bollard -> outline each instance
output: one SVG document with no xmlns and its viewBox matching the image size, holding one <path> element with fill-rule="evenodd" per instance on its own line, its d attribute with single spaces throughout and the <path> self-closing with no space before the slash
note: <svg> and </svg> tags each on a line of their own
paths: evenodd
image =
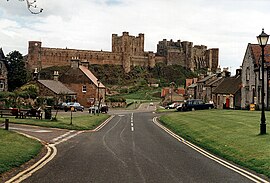
<svg viewBox="0 0 270 183">
<path fill-rule="evenodd" d="M 8 130 L 9 128 L 9 119 L 5 119 L 5 130 Z"/>
</svg>

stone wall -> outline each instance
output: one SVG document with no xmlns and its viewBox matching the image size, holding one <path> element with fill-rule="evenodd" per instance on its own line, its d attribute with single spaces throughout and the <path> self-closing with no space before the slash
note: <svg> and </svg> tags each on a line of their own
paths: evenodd
<svg viewBox="0 0 270 183">
<path fill-rule="evenodd" d="M 27 69 L 33 70 L 36 68 L 40 70 L 45 67 L 70 65 L 70 60 L 75 58 L 89 62 L 89 64 L 98 64 L 102 65 L 104 64 L 121 65 L 125 72 L 129 72 L 132 66 L 144 66 L 153 68 L 155 64 L 161 62 L 170 65 L 180 65 L 186 68 L 193 70 L 200 68 L 210 67 L 214 71 L 218 66 L 218 49 L 209 49 L 208 51 L 206 46 L 193 46 L 192 42 L 178 40 L 177 42 L 164 40 L 159 42 L 157 46 L 157 53 L 149 52 L 144 52 L 144 34 L 140 34 L 137 36 L 130 36 L 128 32 L 123 32 L 122 36 L 118 36 L 117 34 L 112 34 L 112 52 L 106 51 L 81 50 L 73 49 L 50 48 L 42 47 L 42 42 L 36 41 L 29 41 L 27 64 Z"/>
</svg>

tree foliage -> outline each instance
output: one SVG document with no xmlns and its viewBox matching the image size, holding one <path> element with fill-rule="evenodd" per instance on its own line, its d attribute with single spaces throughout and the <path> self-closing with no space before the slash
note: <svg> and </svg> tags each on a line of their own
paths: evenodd
<svg viewBox="0 0 270 183">
<path fill-rule="evenodd" d="M 8 67 L 8 90 L 11 91 L 15 90 L 16 88 L 20 87 L 26 83 L 27 81 L 27 72 L 25 66 L 25 62 L 22 55 L 19 51 L 13 51 L 7 55 Z"/>
</svg>

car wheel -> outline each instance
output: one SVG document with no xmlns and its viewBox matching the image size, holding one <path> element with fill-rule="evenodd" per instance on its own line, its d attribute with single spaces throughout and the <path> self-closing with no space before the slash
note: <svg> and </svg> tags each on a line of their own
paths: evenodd
<svg viewBox="0 0 270 183">
<path fill-rule="evenodd" d="M 212 107 L 209 107 L 209 109 L 212 109 Z"/>
</svg>

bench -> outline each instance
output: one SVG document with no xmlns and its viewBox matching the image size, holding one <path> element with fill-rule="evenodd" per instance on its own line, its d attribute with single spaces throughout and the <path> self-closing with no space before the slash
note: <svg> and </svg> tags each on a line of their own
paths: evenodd
<svg viewBox="0 0 270 183">
<path fill-rule="evenodd" d="M 36 117 L 36 119 L 42 119 L 42 115 L 43 115 L 42 111 L 35 109 L 30 109 L 26 110 L 20 110 L 20 114 L 21 113 L 23 117 Z"/>
<path fill-rule="evenodd" d="M 17 118 L 20 116 L 19 109 L 15 108 L 11 109 L 0 109 L 0 117 L 2 118 L 4 116 L 15 116 Z"/>
</svg>

